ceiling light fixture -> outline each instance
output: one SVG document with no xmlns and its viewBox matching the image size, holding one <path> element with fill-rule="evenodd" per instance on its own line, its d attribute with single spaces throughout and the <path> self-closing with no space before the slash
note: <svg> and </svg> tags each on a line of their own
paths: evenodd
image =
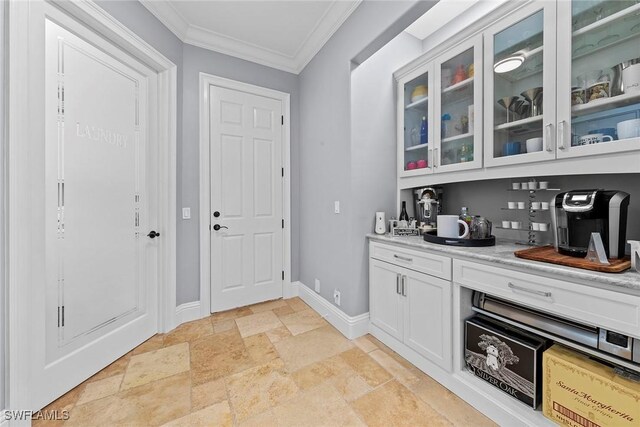
<svg viewBox="0 0 640 427">
<path fill-rule="evenodd" d="M 499 61 L 494 64 L 494 72 L 500 74 L 510 72 L 520 67 L 524 62 L 526 58 L 526 54 L 521 51 L 513 54 L 508 57 L 503 59 Z"/>
</svg>

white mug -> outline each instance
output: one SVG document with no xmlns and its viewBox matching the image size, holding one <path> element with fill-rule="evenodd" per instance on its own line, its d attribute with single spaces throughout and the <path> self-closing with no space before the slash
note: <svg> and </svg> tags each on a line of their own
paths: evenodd
<svg viewBox="0 0 640 427">
<path fill-rule="evenodd" d="M 635 93 L 640 92 L 640 64 L 634 64 L 622 70 L 622 79 L 625 93 Z"/>
<path fill-rule="evenodd" d="M 613 141 L 613 137 L 609 135 L 599 134 L 588 134 L 590 135 L 585 135 L 581 137 L 580 138 L 580 145 L 587 145 L 594 144 L 602 142 L 608 142 Z"/>
<path fill-rule="evenodd" d="M 437 215 L 437 236 L 447 238 L 460 238 L 460 239 L 468 237 L 469 233 L 469 228 L 468 224 L 464 221 L 460 220 L 457 215 Z M 465 230 L 462 235 L 459 235 L 459 229 L 458 224 L 462 224 Z"/>
</svg>

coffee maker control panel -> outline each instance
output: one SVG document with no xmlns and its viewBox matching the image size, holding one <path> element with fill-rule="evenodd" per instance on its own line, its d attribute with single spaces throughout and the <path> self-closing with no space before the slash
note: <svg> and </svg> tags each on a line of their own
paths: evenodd
<svg viewBox="0 0 640 427">
<path fill-rule="evenodd" d="M 567 192 L 564 196 L 562 206 L 565 211 L 570 212 L 586 212 L 592 210 L 596 198 L 597 190 L 578 190 Z"/>
</svg>

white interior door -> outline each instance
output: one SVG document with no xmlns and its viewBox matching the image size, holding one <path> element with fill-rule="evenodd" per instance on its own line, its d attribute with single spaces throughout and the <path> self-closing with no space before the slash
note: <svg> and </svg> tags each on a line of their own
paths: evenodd
<svg viewBox="0 0 640 427">
<path fill-rule="evenodd" d="M 215 312 L 281 297 L 283 290 L 283 221 L 282 148 L 282 102 L 271 98 L 210 85 L 210 129 L 211 251 L 211 311 Z"/>
<path fill-rule="evenodd" d="M 157 240 L 146 236 L 157 221 L 156 178 L 147 122 L 154 113 L 149 107 L 153 99 L 155 79 L 151 71 L 92 32 L 86 39 L 47 19 L 45 23 L 44 64 L 44 170 L 44 239 L 45 281 L 40 285 L 45 302 L 43 323 L 36 322 L 36 329 L 44 332 L 44 351 L 36 356 L 31 393 L 34 410 L 46 404 L 104 367 L 155 333 L 157 329 Z"/>
</svg>

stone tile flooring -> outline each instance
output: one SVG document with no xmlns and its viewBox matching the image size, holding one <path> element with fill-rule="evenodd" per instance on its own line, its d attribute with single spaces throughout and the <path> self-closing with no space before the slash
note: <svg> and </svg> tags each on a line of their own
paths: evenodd
<svg viewBox="0 0 640 427">
<path fill-rule="evenodd" d="M 359 425 L 382 426 L 486 426 L 495 424 L 370 335 L 349 341 L 298 298 L 288 300 L 277 300 L 215 314 L 208 318 L 184 324 L 167 334 L 156 335 L 44 409 L 70 411 L 70 418 L 63 424 L 71 426 L 133 425 L 202 426 L 325 426 Z M 33 425 L 64 423 L 36 421 Z"/>
</svg>

